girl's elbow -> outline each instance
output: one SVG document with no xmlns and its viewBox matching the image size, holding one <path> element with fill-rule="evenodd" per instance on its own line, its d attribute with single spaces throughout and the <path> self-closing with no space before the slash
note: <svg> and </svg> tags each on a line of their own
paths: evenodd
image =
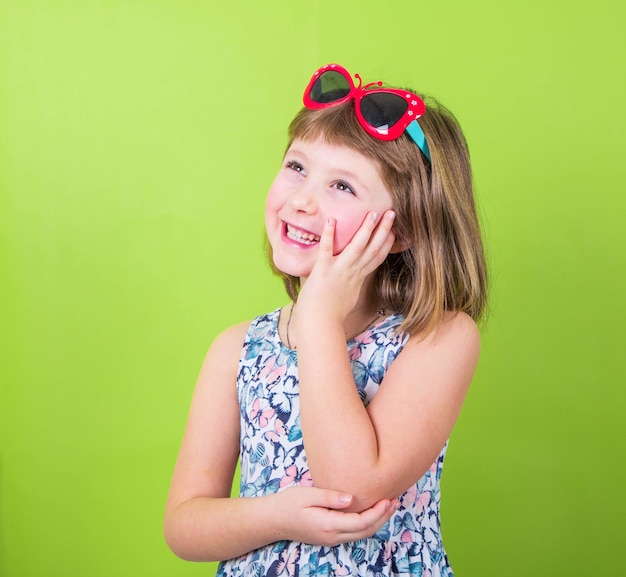
<svg viewBox="0 0 626 577">
<path fill-rule="evenodd" d="M 347 511 L 359 513 L 371 508 L 383 500 L 394 501 L 398 499 L 416 483 L 421 476 L 416 474 L 404 476 L 405 477 L 390 475 L 388 471 L 383 471 L 379 477 L 372 475 L 369 478 L 369 482 L 356 484 L 352 487 L 352 491 L 346 489 L 347 492 L 353 495 L 353 501 Z"/>
<path fill-rule="evenodd" d="M 167 515 L 164 521 L 163 528 L 163 533 L 165 541 L 170 550 L 178 557 L 187 561 L 198 561 L 194 557 L 193 553 L 190 549 L 190 543 L 182 528 L 173 515 Z"/>
<path fill-rule="evenodd" d="M 403 492 L 396 487 L 394 483 L 374 483 L 366 485 L 359 484 L 345 491 L 353 496 L 352 502 L 349 507 L 344 510 L 347 512 L 352 512 L 361 513 L 373 507 L 377 504 L 384 500 L 393 501 L 399 497 Z"/>
<path fill-rule="evenodd" d="M 170 516 L 166 516 L 163 526 L 163 531 L 164 539 L 167 545 L 172 552 L 181 559 L 188 560 L 186 553 L 178 533 L 175 522 L 171 518 Z"/>
<path fill-rule="evenodd" d="M 178 515 L 174 514 L 166 515 L 163 526 L 163 533 L 165 542 L 171 551 L 178 557 L 183 560 L 193 562 L 214 562 L 223 560 L 225 557 L 220 555 L 219 543 L 213 541 L 210 535 L 203 531 L 198 527 L 189 522 L 189 519 L 183 519 L 180 511 Z"/>
</svg>

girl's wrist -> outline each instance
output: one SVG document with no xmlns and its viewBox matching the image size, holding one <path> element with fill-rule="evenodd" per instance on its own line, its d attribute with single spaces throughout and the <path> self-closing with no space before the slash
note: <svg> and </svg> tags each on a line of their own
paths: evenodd
<svg viewBox="0 0 626 577">
<path fill-rule="evenodd" d="M 289 508 L 288 503 L 289 491 L 278 491 L 280 492 L 261 497 L 265 500 L 264 507 L 264 514 L 261 522 L 265 523 L 269 522 L 270 529 L 273 541 L 289 540 L 291 534 L 290 527 L 294 514 L 293 510 Z"/>
</svg>

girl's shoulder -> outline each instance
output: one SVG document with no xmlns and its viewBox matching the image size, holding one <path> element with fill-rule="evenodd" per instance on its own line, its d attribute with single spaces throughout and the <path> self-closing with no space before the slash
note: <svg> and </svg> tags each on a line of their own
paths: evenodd
<svg viewBox="0 0 626 577">
<path fill-rule="evenodd" d="M 436 343 L 448 340 L 455 340 L 460 339 L 467 343 L 479 343 L 480 339 L 480 334 L 476 323 L 473 318 L 463 311 L 448 311 L 439 327 L 431 336 L 433 342 Z"/>
<path fill-rule="evenodd" d="M 277 330 L 277 325 L 281 309 L 280 308 L 270 312 L 260 315 L 250 320 L 244 321 L 236 324 L 222 331 L 216 338 L 214 342 L 214 346 L 239 353 L 246 340 L 254 339 L 257 334 L 261 332 L 273 332 Z"/>
<path fill-rule="evenodd" d="M 462 358 L 471 364 L 476 363 L 480 350 L 480 334 L 476 322 L 467 314 L 461 311 L 450 311 L 436 330 L 427 335 L 411 335 L 405 347 L 414 359 L 421 353 L 425 355 L 445 356 L 452 355 L 458 358 Z"/>
<path fill-rule="evenodd" d="M 227 357 L 234 356 L 238 357 L 252 321 L 249 320 L 238 323 L 227 328 L 217 335 L 212 344 L 211 349 L 216 350 Z"/>
</svg>

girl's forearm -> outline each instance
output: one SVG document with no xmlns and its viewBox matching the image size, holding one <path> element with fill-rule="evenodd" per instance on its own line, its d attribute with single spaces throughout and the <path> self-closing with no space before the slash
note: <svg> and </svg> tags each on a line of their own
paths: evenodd
<svg viewBox="0 0 626 577">
<path fill-rule="evenodd" d="M 272 503 L 274 495 L 264 497 L 252 498 L 221 498 L 199 497 L 188 500 L 166 514 L 165 525 L 165 537 L 169 546 L 177 556 L 190 561 L 217 561 L 234 558 L 255 549 L 284 538 L 281 532 L 281 523 L 276 522 L 277 515 L 276 506 Z"/>
<path fill-rule="evenodd" d="M 199 497 L 191 499 L 166 512 L 165 534 L 168 545 L 181 558 L 192 561 L 211 561 L 231 559 L 277 541 L 288 540 L 328 547 L 369 537 L 378 531 L 395 511 L 396 504 L 388 500 L 381 500 L 372 507 L 359 513 L 347 512 L 353 498 L 341 492 L 310 487 L 291 487 L 274 494 L 251 498 L 217 498 Z"/>
<path fill-rule="evenodd" d="M 338 488 L 354 495 L 353 511 L 367 507 L 380 498 L 393 498 L 398 495 L 381 495 L 377 490 L 380 465 L 377 435 L 372 422 L 357 392 L 345 344 L 345 335 L 342 324 L 326 321 L 318 315 L 312 315 L 308 318 L 301 318 L 302 326 L 307 326 L 307 338 L 298 338 L 298 367 L 300 380 L 301 422 L 305 447 L 310 468 L 316 486 Z M 324 337 L 315 337 L 316 332 Z"/>
<path fill-rule="evenodd" d="M 300 379 L 301 421 L 304 443 L 314 483 L 318 486 L 330 485 L 354 495 L 353 510 L 369 506 L 378 499 L 398 497 L 424 474 L 433 463 L 448 438 L 460 411 L 478 359 L 480 341 L 475 322 L 466 315 L 452 315 L 434 336 L 415 342 L 407 341 L 401 355 L 385 375 L 385 383 L 367 408 L 363 405 L 354 382 L 341 324 L 331 316 L 325 316 L 317 310 L 315 314 L 300 311 L 300 320 L 306 317 L 306 331 L 298 331 L 298 358 Z"/>
</svg>

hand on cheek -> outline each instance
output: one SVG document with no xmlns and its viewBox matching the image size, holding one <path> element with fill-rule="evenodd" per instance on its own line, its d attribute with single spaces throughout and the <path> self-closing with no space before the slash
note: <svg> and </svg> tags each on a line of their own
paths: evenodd
<svg viewBox="0 0 626 577">
<path fill-rule="evenodd" d="M 395 240 L 395 234 L 392 227 L 395 220 L 395 211 L 386 209 L 381 215 L 377 212 L 369 212 L 365 217 L 357 230 L 341 252 L 351 253 L 353 259 L 359 259 L 359 263 L 365 268 L 366 275 L 374 271 L 384 260 L 391 249 Z"/>
<path fill-rule="evenodd" d="M 395 213 L 388 209 L 381 217 L 377 212 L 369 212 L 352 238 L 340 252 L 335 255 L 336 233 L 336 220 L 332 217 L 328 219 L 321 236 L 317 261 L 299 296 L 299 308 L 309 305 L 335 311 L 338 316 L 345 316 L 355 306 L 365 279 L 379 267 L 389 253 L 395 241 L 395 234 L 392 229 Z"/>
</svg>

